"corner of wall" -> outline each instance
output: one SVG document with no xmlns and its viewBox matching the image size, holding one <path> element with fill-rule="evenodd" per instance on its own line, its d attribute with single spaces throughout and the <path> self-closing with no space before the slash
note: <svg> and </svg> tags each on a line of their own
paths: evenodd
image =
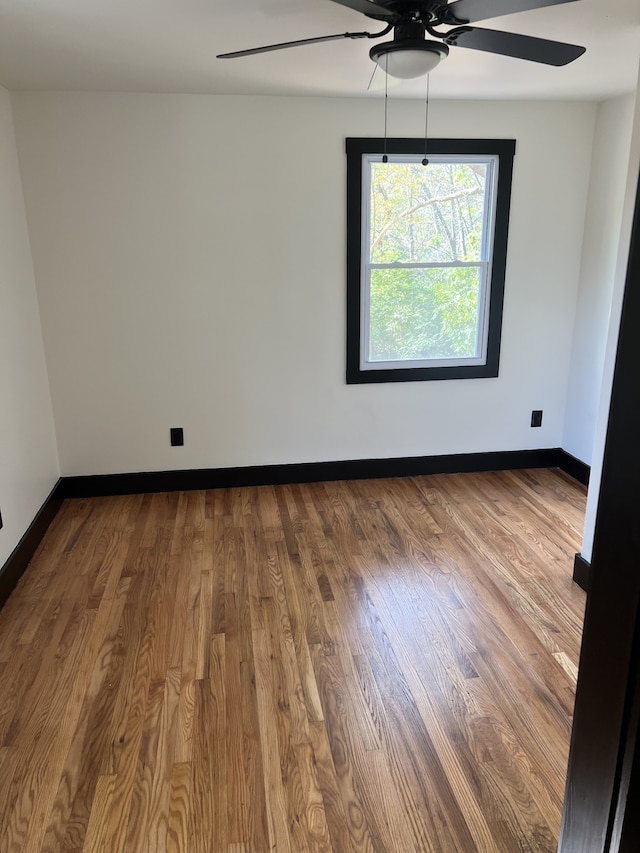
<svg viewBox="0 0 640 853">
<path fill-rule="evenodd" d="M 639 70 L 638 85 L 635 91 L 633 121 L 624 200 L 615 269 L 611 308 L 599 400 L 600 401 L 595 432 L 591 479 L 588 496 L 581 554 L 585 560 L 591 562 L 601 478 L 607 432 L 608 419 L 622 306 L 625 288 L 634 211 L 640 171 L 640 68 Z"/>
<path fill-rule="evenodd" d="M 0 424 L 0 508 L 4 523 L 0 533 L 0 567 L 2 567 L 33 521 L 60 476 L 52 407 L 32 260 L 18 158 L 10 93 L 0 86 L 0 182 L 4 188 L 0 200 L 0 298 L 3 307 L 0 313 L 0 404 L 3 414 Z"/>
</svg>

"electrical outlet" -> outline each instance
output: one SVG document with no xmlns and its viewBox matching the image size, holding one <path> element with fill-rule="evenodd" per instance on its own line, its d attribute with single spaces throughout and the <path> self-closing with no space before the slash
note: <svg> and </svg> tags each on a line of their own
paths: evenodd
<svg viewBox="0 0 640 853">
<path fill-rule="evenodd" d="M 542 427 L 542 422 L 543 410 L 532 410 L 531 417 L 531 428 L 538 427 Z"/>
<path fill-rule="evenodd" d="M 184 446 L 184 441 L 183 428 L 170 428 L 170 440 L 171 446 Z"/>
</svg>

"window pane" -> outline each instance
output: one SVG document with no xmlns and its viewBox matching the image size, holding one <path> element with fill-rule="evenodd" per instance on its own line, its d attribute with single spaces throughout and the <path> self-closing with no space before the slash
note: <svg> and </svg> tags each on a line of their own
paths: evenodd
<svg viewBox="0 0 640 853">
<path fill-rule="evenodd" d="M 477 356 L 477 326 L 481 271 L 478 266 L 446 269 L 371 269 L 369 361 L 393 361 L 427 359 L 472 358 Z"/>
<path fill-rule="evenodd" d="M 392 162 L 385 164 L 373 162 L 371 166 L 371 225 L 369 239 L 371 263 L 424 263 L 477 261 L 482 259 L 483 224 L 488 167 L 486 163 L 431 163 L 426 167 L 420 163 Z"/>
</svg>

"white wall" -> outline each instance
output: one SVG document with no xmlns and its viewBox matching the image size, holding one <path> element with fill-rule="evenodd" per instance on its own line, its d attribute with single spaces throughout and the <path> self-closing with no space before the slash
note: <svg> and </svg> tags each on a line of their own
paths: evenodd
<svg viewBox="0 0 640 853">
<path fill-rule="evenodd" d="M 585 103 L 433 102 L 429 125 L 433 136 L 517 138 L 500 378 L 495 379 L 357 386 L 345 385 L 345 136 L 380 135 L 383 124 L 381 100 L 359 100 L 61 93 L 15 93 L 14 110 L 63 475 L 437 454 L 559 446 L 562 441 L 573 323 L 577 293 L 595 106 Z M 417 102 L 391 102 L 391 134 L 420 136 L 424 108 Z M 170 426 L 184 426 L 186 447 L 169 448 Z M 544 409 L 544 427 L 532 430 L 529 425 L 531 408 Z"/>
<path fill-rule="evenodd" d="M 591 174 L 585 226 L 580 279 L 567 398 L 567 409 L 564 430 L 563 448 L 587 464 L 591 464 L 595 429 L 599 407 L 604 364 L 625 194 L 627 184 L 629 160 L 635 101 L 635 95 L 629 94 L 599 104 L 596 117 Z"/>
<path fill-rule="evenodd" d="M 0 533 L 0 569 L 12 552 L 56 482 L 59 475 L 51 406 L 33 272 L 16 149 L 9 93 L 0 86 L 0 504 L 4 525 Z"/>
<path fill-rule="evenodd" d="M 627 164 L 627 172 L 614 276 L 614 282 L 600 397 L 600 402 L 595 432 L 594 449 L 581 552 L 582 556 L 590 563 L 592 555 L 607 428 L 622 304 L 625 288 L 631 235 L 640 168 L 640 77 L 639 84 L 635 98 L 630 151 L 630 155 Z"/>
</svg>

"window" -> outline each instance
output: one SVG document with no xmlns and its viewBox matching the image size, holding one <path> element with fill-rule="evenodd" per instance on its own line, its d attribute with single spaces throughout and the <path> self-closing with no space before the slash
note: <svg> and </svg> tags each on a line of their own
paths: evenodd
<svg viewBox="0 0 640 853">
<path fill-rule="evenodd" d="M 384 140 L 351 138 L 347 140 L 347 383 L 356 383 L 490 377 L 498 375 L 503 295 L 514 140 L 429 140 L 428 166 L 423 166 L 424 139 L 387 139 L 388 163 L 382 163 Z"/>
</svg>

